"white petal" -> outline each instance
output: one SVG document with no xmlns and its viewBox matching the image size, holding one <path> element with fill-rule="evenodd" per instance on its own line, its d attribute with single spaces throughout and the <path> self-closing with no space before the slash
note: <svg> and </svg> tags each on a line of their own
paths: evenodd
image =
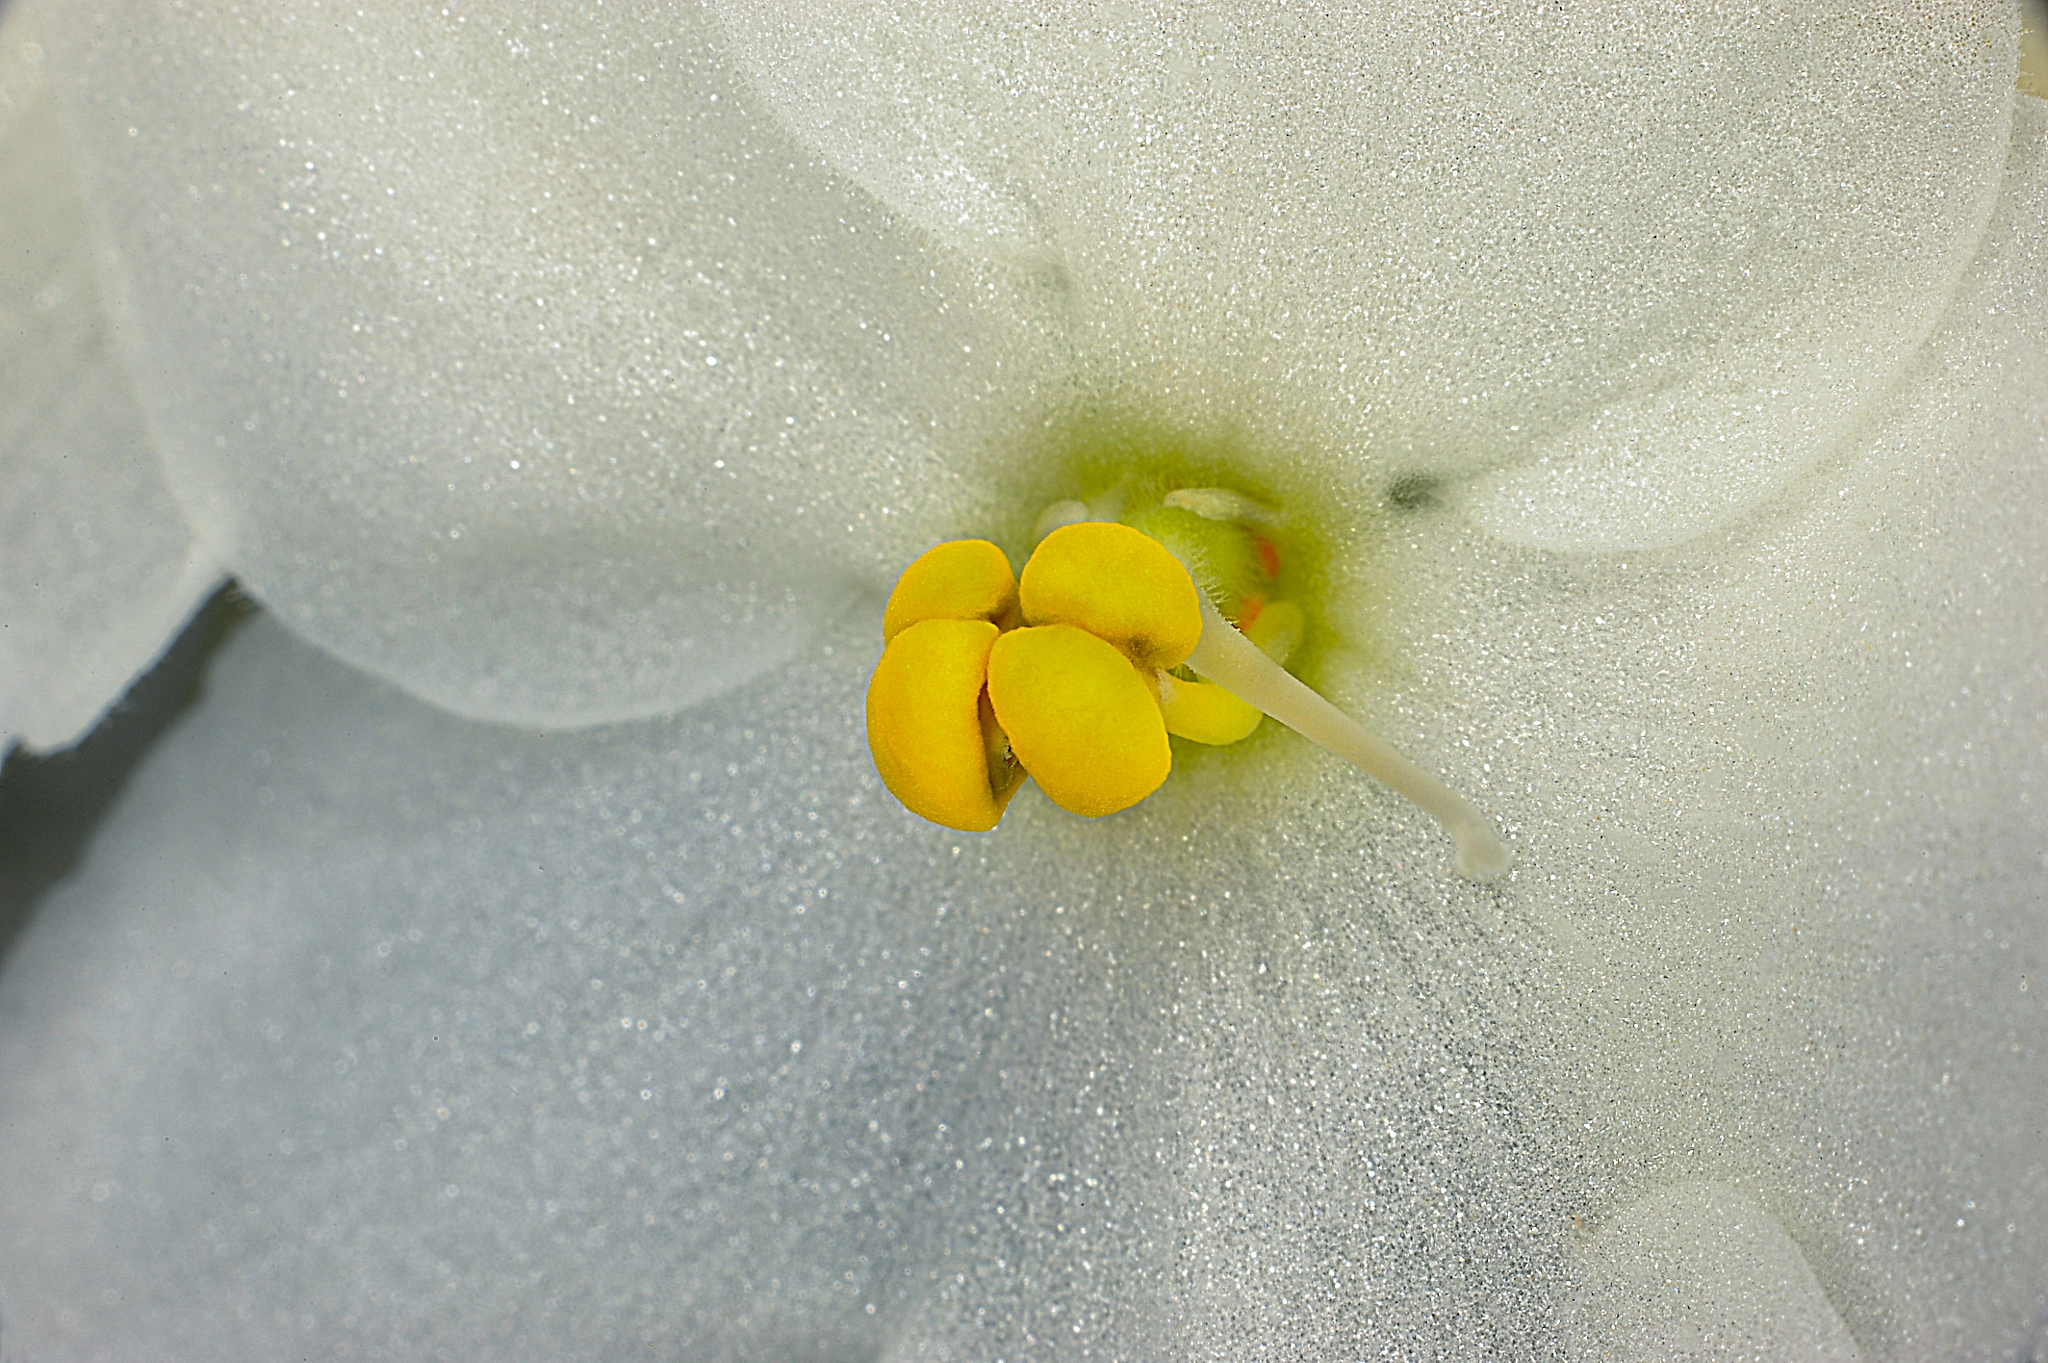
<svg viewBox="0 0 2048 1363">
<path fill-rule="evenodd" d="M 1735 1189 L 1709 1184 L 1688 1184 L 1654 1193 L 1624 1209 L 1578 1248 L 1576 1276 L 1587 1285 L 1570 1304 L 1578 1356 L 1591 1360 L 1674 1363 L 1695 1359 L 1794 1359 L 1817 1363 L 1860 1363 L 1862 1354 L 1826 1297 L 1797 1244 L 1764 1209 Z"/>
<path fill-rule="evenodd" d="M 1029 299 L 1037 284 L 937 253 L 746 107 L 691 10 L 561 16 L 234 9 L 62 6 L 48 21 L 111 240 L 144 402 L 199 531 L 254 594 L 311 639 L 458 712 L 552 725 L 666 710 L 716 692 L 790 655 L 815 627 L 935 539 L 985 528 L 1020 421 L 1059 399 L 1045 387 L 1053 346 Z"/>
<path fill-rule="evenodd" d="M 1524 792 L 1530 813 L 1507 816 L 1522 858 L 1516 879 L 1585 1030 L 1563 1092 L 1585 1148 L 1607 1152 L 1587 1209 L 1594 1221 L 1649 1189 L 1695 1179 L 1737 1183 L 1783 1223 L 1863 1350 L 1877 1357 L 1996 1356 L 2036 1337 L 2048 1244 L 2048 1194 L 2039 1165 L 2048 1094 L 2031 1076 L 2047 1043 L 2048 920 L 2041 915 L 2048 735 L 2048 371 L 2040 362 L 2048 332 L 2048 105 L 2022 103 L 2004 195 L 1950 313 L 1866 427 L 1860 449 L 1821 468 L 1806 489 L 1688 553 L 1646 554 L 1587 565 L 1415 523 L 1385 591 L 1397 605 L 1386 649 L 1399 666 L 1398 714 L 1456 717 L 1501 790 Z"/>
<path fill-rule="evenodd" d="M 1978 240 L 2002 169 L 2014 83 L 2017 12 L 1992 0 L 1862 6 L 1816 17 L 1808 7 L 1688 12 L 1630 4 L 1446 15 L 1441 5 L 1373 6 L 1303 18 L 1265 5 L 931 6 L 743 2 L 720 7 L 761 93 L 860 182 L 935 232 L 1062 260 L 1099 346 L 1143 399 L 1321 459 L 1327 480 L 1357 488 L 1405 472 L 1472 478 L 1471 511 L 1499 535 L 1546 547 L 1620 548 L 1677 543 L 1752 506 L 1835 450 L 1935 320 Z"/>
<path fill-rule="evenodd" d="M 632 1344 L 694 1356 L 997 1356 L 1052 1339 L 1117 1357 L 1509 1354 L 1568 1329 L 1585 1344 L 1692 1322 L 1898 1357 L 2016 1353 L 2028 1346 L 2048 1245 L 2039 1163 L 2048 929 L 2039 912 L 2047 380 L 2041 369 L 2045 119 L 2027 107 L 2007 195 L 1955 310 L 1835 486 L 1692 557 L 1592 565 L 1502 547 L 1422 508 L 1396 539 L 1380 663 L 1342 679 L 1350 700 L 1501 815 L 1523 857 L 1499 893 L 1448 879 L 1429 820 L 1277 733 L 1238 753 L 1193 754 L 1144 807 L 1100 824 L 1063 817 L 1027 792 L 996 836 L 964 838 L 917 823 L 878 791 L 859 747 L 863 633 L 691 716 L 551 739 L 458 722 L 342 670 L 263 624 L 232 646 L 195 715 L 141 775 L 77 880 L 53 897 L 0 976 L 0 1143 L 0 1203 L 27 1233 L 0 1247 L 9 1321 L 26 1349 L 270 1358 L 308 1338 L 408 1351 L 436 1341 L 577 1358 Z M 1644 1307 L 1643 1274 L 1702 1263 L 1732 1224 L 1760 1256 Z M 1739 1183 L 1745 1204 L 1662 1191 Z"/>
<path fill-rule="evenodd" d="M 1328 850 L 1376 886 L 1349 914 L 1272 891 L 1309 853 L 1272 846 L 1307 830 L 1241 820 L 1209 771 L 1133 820 L 1083 824 L 1027 796 L 997 839 L 961 838 L 912 819 L 880 790 L 861 751 L 858 699 L 870 650 L 807 657 L 773 681 L 679 718 L 550 739 L 456 720 L 342 668 L 265 620 L 230 645 L 194 715 L 139 776 L 79 879 L 55 895 L 0 974 L 0 1199 L 16 1232 L 0 1243 L 10 1343 L 34 1357 L 79 1350 L 221 1359 L 271 1356 L 294 1340 L 411 1351 L 432 1340 L 567 1358 L 613 1355 L 621 1339 L 687 1357 L 871 1356 L 924 1344 L 993 1357 L 1049 1330 L 1156 1357 L 1172 1317 L 1220 1341 L 1248 1327 L 1216 1292 L 1247 1241 L 1273 1245 L 1275 1277 L 1248 1285 L 1259 1314 L 1326 1269 L 1285 1225 L 1308 1215 L 1342 1256 L 1345 1296 L 1372 1295 L 1382 1338 L 1415 1342 L 1447 1324 L 1503 1332 L 1529 1325 L 1549 1280 L 1502 1317 L 1494 1281 L 1447 1268 L 1501 1252 L 1532 1273 L 1555 1257 L 1522 1227 L 1554 1222 L 1556 1182 L 1511 1153 L 1537 1137 L 1526 1114 L 1491 1103 L 1493 1049 L 1519 1044 L 1468 990 L 1437 994 L 1499 917 L 1462 883 L 1398 883 L 1401 865 L 1438 862 L 1414 826 L 1362 864 L 1344 843 Z M 1339 1144 L 1277 1158 L 1325 1121 Z M 1446 1270 L 1413 1271 L 1425 1248 Z"/>
<path fill-rule="evenodd" d="M 219 569 L 197 548 L 167 486 L 115 355 L 85 242 L 84 209 L 43 71 L 43 50 L 20 7 L 9 7 L 0 25 L 0 204 L 0 385 L 0 761 L 15 740 L 37 749 L 66 747 L 82 736 L 162 650 L 187 616 L 219 581 Z"/>
<path fill-rule="evenodd" d="M 1831 1347 L 1835 1317 L 1870 1357 L 2023 1356 L 2048 1265 L 2048 1192 L 2039 1177 L 2048 928 L 2040 913 L 2048 481 L 2043 117 L 2026 106 L 2004 201 L 1954 308 L 1856 448 L 1817 472 L 1811 493 L 1682 553 L 1587 562 L 1502 545 L 1427 507 L 1409 511 L 1383 560 L 1376 652 L 1332 689 L 1502 817 L 1522 858 L 1499 893 L 1448 880 L 1428 820 L 1275 732 L 1245 751 L 1192 755 L 1153 801 L 1102 824 L 1064 818 L 1027 792 L 994 837 L 951 836 L 915 823 L 876 788 L 858 744 L 866 630 L 694 715 L 551 739 L 458 722 L 351 674 L 265 624 L 230 648 L 208 696 L 137 781 L 76 880 L 53 897 L 0 973 L 0 1121 L 1 1306 L 23 1351 L 236 1358 L 327 1348 L 708 1356 L 1191 1356 L 1505 1355 L 1557 1338 L 1578 1291 L 1613 1298 L 1643 1265 L 1624 1245 L 1589 1253 L 1577 1226 L 1646 1226 L 1671 1187 L 1737 1185 L 1783 1232 L 1758 1236 L 1779 1272 L 1678 1303 L 1698 1321 L 1755 1286 Z M 1683 1254 L 1644 1231 L 1633 1254 Z"/>
</svg>

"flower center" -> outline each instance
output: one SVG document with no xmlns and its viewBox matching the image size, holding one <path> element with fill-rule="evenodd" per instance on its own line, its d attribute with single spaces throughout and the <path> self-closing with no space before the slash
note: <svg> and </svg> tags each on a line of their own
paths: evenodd
<svg viewBox="0 0 2048 1363">
<path fill-rule="evenodd" d="M 1485 881 L 1505 871 L 1510 855 L 1483 815 L 1288 673 L 1283 666 L 1306 633 L 1301 606 L 1274 595 L 1283 578 L 1282 546 L 1266 533 L 1280 521 L 1270 509 L 1225 488 L 1179 489 L 1144 505 L 1061 502 L 1049 506 L 1036 525 L 1038 544 L 1019 579 L 999 547 L 982 539 L 941 543 L 905 569 L 884 610 L 885 647 L 866 696 L 868 741 L 883 782 L 913 813 L 964 832 L 992 829 L 1027 774 L 1064 810 L 1096 818 L 1130 807 L 1157 790 L 1172 769 L 1168 734 L 1215 746 L 1241 741 L 1269 714 L 1433 813 L 1457 841 L 1459 873 Z"/>
</svg>

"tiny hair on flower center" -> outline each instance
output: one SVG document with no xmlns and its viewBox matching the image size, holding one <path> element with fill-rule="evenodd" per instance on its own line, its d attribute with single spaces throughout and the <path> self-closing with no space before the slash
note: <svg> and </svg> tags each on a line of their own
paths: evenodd
<svg viewBox="0 0 2048 1363">
<path fill-rule="evenodd" d="M 999 546 L 978 538 L 940 543 L 904 569 L 884 609 L 884 647 L 866 697 L 869 748 L 886 787 L 914 814 L 952 829 L 979 832 L 994 828 L 1027 776 L 1059 807 L 1080 816 L 1102 818 L 1141 802 L 1166 781 L 1173 763 L 1169 735 L 1216 747 L 1243 741 L 1270 715 L 1427 810 L 1453 835 L 1460 874 L 1486 881 L 1504 872 L 1511 856 L 1484 815 L 1334 707 L 1285 669 L 1307 636 L 1309 615 L 1287 595 L 1287 559 L 1280 513 L 1228 488 L 1183 488 L 1132 499 L 1120 488 L 1091 502 L 1064 499 L 1047 507 L 1034 528 L 1036 546 L 1018 575 Z"/>
</svg>

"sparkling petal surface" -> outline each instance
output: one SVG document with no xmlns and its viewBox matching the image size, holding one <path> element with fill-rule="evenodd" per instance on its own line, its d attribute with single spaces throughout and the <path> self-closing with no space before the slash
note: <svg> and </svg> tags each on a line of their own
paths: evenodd
<svg viewBox="0 0 2048 1363">
<path fill-rule="evenodd" d="M 1133 388 L 1296 446 L 1324 482 L 1357 488 L 1424 474 L 1453 480 L 1495 533 L 1544 547 L 1621 548 L 1675 544 L 1732 518 L 1835 452 L 1937 317 L 1982 230 L 2005 157 L 2017 48 L 2017 12 L 2007 3 L 1873 4 L 1816 17 L 1809 7 L 1583 5 L 1527 10 L 1395 3 L 1308 15 L 1274 5 L 775 3 L 740 0 L 718 6 L 758 90 L 804 135 L 893 207 L 964 246 L 1059 262 L 1092 347 Z"/>
<path fill-rule="evenodd" d="M 812 631 L 936 539 L 985 526 L 1002 476 L 997 440 L 1050 405 L 1065 364 L 1031 276 L 938 253 L 748 106 L 694 7 L 651 4 L 555 15 L 159 6 L 53 6 L 45 21 L 109 240 L 143 402 L 199 533 L 251 592 L 310 639 L 457 712 L 552 726 L 661 711 L 710 695 L 787 657 Z"/>
<path fill-rule="evenodd" d="M 1365 506 L 1395 478 L 1441 478 L 1494 533 L 1535 545 L 1612 547 L 1679 542 L 1764 499 L 1835 450 L 1937 315 L 1981 230 L 2008 134 L 2015 40 L 2008 6 L 1958 3 L 1843 16 L 1575 12 L 1524 28 L 1401 10 L 1360 18 L 1083 8 L 1051 11 L 736 8 L 714 34 L 694 10 L 649 6 L 571 18 L 51 7 L 148 414 L 205 545 L 307 637 L 460 713 L 554 725 L 662 711 L 753 676 L 925 545 L 1015 514 L 997 490 L 1032 482 L 1017 449 L 1085 391 L 1199 427 L 1255 430 L 1265 463 Z"/>
<path fill-rule="evenodd" d="M 11 1339 L 33 1357 L 272 1357 L 313 1346 L 538 1356 L 1323 1358 L 1384 1353 L 1588 1358 L 1642 1344 L 1641 1275 L 1673 1262 L 1693 1276 L 1667 1317 L 1888 1359 L 2011 1357 L 2037 1347 L 2048 1240 L 2044 868 L 2048 439 L 2042 106 L 2027 104 L 1985 255 L 1857 449 L 1815 472 L 1823 490 L 1680 553 L 1589 560 L 1504 548 L 1442 507 L 1407 510 L 1374 568 L 1391 588 L 1376 652 L 1337 672 L 1339 698 L 1499 815 L 1521 857 L 1498 891 L 1456 881 L 1427 819 L 1268 727 L 1241 750 L 1187 755 L 1158 797 L 1106 823 L 1070 820 L 1027 791 L 994 838 L 935 832 L 885 799 L 860 753 L 859 694 L 875 645 L 864 627 L 689 715 L 549 737 L 457 720 L 339 666 L 264 622 L 230 646 L 208 697 L 142 775 L 75 881 L 54 897 L 0 974 L 0 1276 Z M 1751 1237 L 1752 1263 L 1704 1258 L 1684 1228 Z"/>
<path fill-rule="evenodd" d="M 1574 1326 L 1590 1340 L 1594 1358 L 1646 1360 L 1798 1359 L 1816 1363 L 1861 1363 L 1862 1356 L 1796 1244 L 1767 1212 L 1737 1192 L 1709 1184 L 1688 1184 L 1661 1191 L 1624 1210 L 1581 1248 L 1577 1276 L 1587 1287 L 1570 1302 Z"/>
<path fill-rule="evenodd" d="M 16 740 L 32 748 L 64 748 L 82 736 L 161 650 L 221 575 L 184 526 L 120 367 L 86 247 L 85 211 L 46 77 L 43 46 L 18 5 L 0 21 L 0 213 L 0 761 Z"/>
</svg>

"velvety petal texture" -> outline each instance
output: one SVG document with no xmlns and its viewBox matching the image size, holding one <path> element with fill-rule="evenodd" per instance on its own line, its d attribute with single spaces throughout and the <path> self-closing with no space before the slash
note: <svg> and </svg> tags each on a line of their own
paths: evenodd
<svg viewBox="0 0 2048 1363">
<path fill-rule="evenodd" d="M 1521 858 L 1497 889 L 1455 879 L 1429 819 L 1270 726 L 1240 750 L 1191 753 L 1155 798 L 1107 822 L 1071 819 L 1027 789 L 995 837 L 952 835 L 908 816 L 882 793 L 861 749 L 859 697 L 877 640 L 852 625 L 766 679 L 684 715 L 550 737 L 453 719 L 257 623 L 222 655 L 209 696 L 162 750 L 0 974 L 0 1279 L 12 1342 L 32 1357 L 265 1358 L 310 1350 L 549 1357 L 932 1358 L 1473 1356 L 1672 1359 L 1720 1342 L 1767 1357 L 1995 1359 L 2038 1351 L 2048 1248 L 2043 766 L 2048 688 L 2048 380 L 2038 360 L 2048 327 L 2048 116 L 2026 102 L 1985 244 L 1948 313 L 1854 448 L 1816 469 L 1811 493 L 1680 551 L 1591 560 L 1502 545 L 1439 504 L 1408 507 L 1373 566 L 1389 589 L 1374 649 L 1331 664 L 1332 691 L 1500 818 Z"/>
<path fill-rule="evenodd" d="M 1595 1358 L 1653 1358 L 1681 1362 L 1736 1359 L 1796 1359 L 1808 1363 L 1860 1363 L 1863 1357 L 1796 1243 L 1770 1214 L 1734 1190 L 1707 1184 L 1688 1184 L 1662 1190 L 1619 1212 L 1598 1233 L 1581 1243 L 1574 1278 L 1583 1285 L 1570 1304 L 1572 1323 Z"/>
<path fill-rule="evenodd" d="M 19 6 L 8 6 L 0 20 L 0 333 L 0 761 L 16 742 L 34 749 L 64 748 L 82 736 L 152 660 L 221 577 L 219 569 L 189 531 L 168 487 L 127 384 L 95 281 L 82 199 L 46 75 L 46 51 Z"/>
<path fill-rule="evenodd" d="M 1495 533 L 1538 546 L 1614 549 L 1671 545 L 1731 519 L 1835 451 L 1934 322 L 1982 233 L 2005 158 L 2019 29 L 2015 7 L 1997 0 L 1846 6 L 1601 3 L 1537 8 L 1374 3 L 1313 15 L 1272 3 L 899 4 L 733 0 L 717 7 L 757 87 L 787 122 L 904 214 L 961 245 L 1054 260 L 1069 280 L 1085 341 L 1134 387 L 1288 444 L 1329 483 L 1363 489 L 1401 476 L 1449 478 Z"/>
<path fill-rule="evenodd" d="M 693 6 L 652 4 L 523 15 L 358 14 L 354 7 L 50 6 L 147 412 L 202 541 L 296 629 L 347 658 L 462 713 L 554 726 L 668 710 L 757 674 L 920 549 L 953 534 L 1010 534 L 1034 439 L 1084 395 L 1203 429 L 1244 432 L 1257 471 L 1318 486 L 1355 520 L 1394 483 L 1434 480 L 1496 534 L 1536 546 L 1621 548 L 1673 544 L 1728 520 L 1834 453 L 1935 319 L 1983 231 L 2008 140 L 2018 26 L 2009 3 L 1954 0 L 1808 15 L 1803 9 L 1591 7 L 1492 17 L 1416 5 L 1305 18 L 1274 7 L 732 5 L 712 24 Z"/>
<path fill-rule="evenodd" d="M 693 1359 L 2030 1358 L 2048 1349 L 2048 518 L 2048 105 L 2013 96 L 2013 9 L 1959 1 L 1846 8 L 1548 6 L 1507 19 L 1408 5 L 1310 17 L 1275 7 L 632 6 L 513 12 L 44 3 L 0 65 L 0 185 L 39 206 L 0 221 L 8 536 L 5 724 L 48 734 L 88 720 L 176 614 L 223 562 L 266 603 L 0 966 L 0 1348 L 32 1359 L 249 1360 L 296 1356 Z M 862 700 L 890 574 L 944 536 L 1017 537 L 1056 486 L 1055 431 L 1089 411 L 1238 449 L 1250 483 L 1314 491 L 1293 509 L 1321 554 L 1317 684 L 1496 818 L 1518 859 L 1494 886 L 1458 880 L 1431 819 L 1273 724 L 1230 750 L 1183 745 L 1156 795 L 1104 821 L 1073 818 L 1027 787 L 991 837 L 935 829 L 886 796 L 862 741 Z M 89 239 L 104 244 L 109 323 L 83 287 Z M 107 349 L 114 332 L 137 379 L 132 410 Z"/>
<path fill-rule="evenodd" d="M 480 13 L 138 4 L 53 6 L 45 17 L 108 240 L 144 405 L 197 531 L 251 592 L 308 638 L 457 712 L 554 726 L 670 709 L 715 693 L 788 657 L 814 629 L 933 541 L 989 521 L 1007 438 L 1058 400 L 1042 386 L 1052 334 L 1034 277 L 940 254 L 750 107 L 689 4 Z"/>
</svg>

